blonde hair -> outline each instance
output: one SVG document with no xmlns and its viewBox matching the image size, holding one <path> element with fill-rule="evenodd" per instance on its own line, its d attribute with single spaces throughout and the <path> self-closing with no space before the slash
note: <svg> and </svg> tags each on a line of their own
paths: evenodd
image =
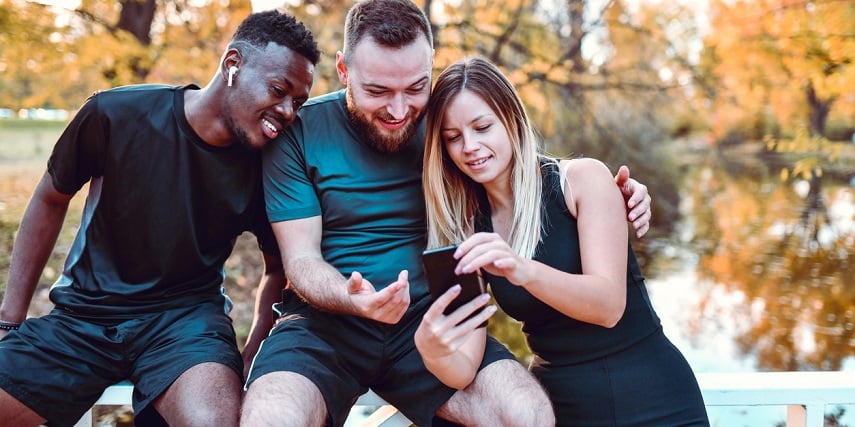
<svg viewBox="0 0 855 427">
<path fill-rule="evenodd" d="M 542 217 L 541 210 L 542 180 L 540 171 L 539 140 L 535 134 L 521 100 L 513 86 L 494 64 L 479 58 L 466 58 L 448 67 L 438 76 L 427 107 L 427 120 L 423 176 L 422 177 L 426 203 L 428 232 L 428 247 L 436 247 L 459 243 L 475 231 L 475 216 L 478 211 L 479 195 L 484 192 L 483 187 L 461 172 L 454 164 L 448 155 L 441 133 L 442 123 L 449 104 L 464 90 L 474 93 L 486 102 L 501 121 L 511 141 L 513 157 L 510 177 L 514 204 L 512 220 L 507 242 L 519 255 L 532 259 L 541 237 Z"/>
</svg>

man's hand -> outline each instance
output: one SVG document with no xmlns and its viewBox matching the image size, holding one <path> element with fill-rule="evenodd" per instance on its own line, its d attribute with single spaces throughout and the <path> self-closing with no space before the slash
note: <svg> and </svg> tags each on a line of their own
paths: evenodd
<svg viewBox="0 0 855 427">
<path fill-rule="evenodd" d="M 409 305 L 410 301 L 408 274 L 406 269 L 399 273 L 398 279 L 380 291 L 376 291 L 373 285 L 358 272 L 353 272 L 347 282 L 347 287 L 351 302 L 357 312 L 364 317 L 384 323 L 395 324 L 403 317 Z"/>
<path fill-rule="evenodd" d="M 642 184 L 634 179 L 630 178 L 629 168 L 623 164 L 615 177 L 615 181 L 619 188 L 626 202 L 627 210 L 627 219 L 635 230 L 637 239 L 644 236 L 649 229 L 651 216 L 651 206 L 652 200 L 648 192 L 647 186 Z"/>
</svg>

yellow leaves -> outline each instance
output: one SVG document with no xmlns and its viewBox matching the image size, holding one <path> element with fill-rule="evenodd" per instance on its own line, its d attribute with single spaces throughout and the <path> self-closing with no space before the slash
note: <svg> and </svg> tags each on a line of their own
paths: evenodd
<svg viewBox="0 0 855 427">
<path fill-rule="evenodd" d="M 836 103 L 845 93 L 855 93 L 855 44 L 854 5 L 850 2 L 822 1 L 812 2 L 768 0 L 747 1 L 713 0 L 711 4 L 712 30 L 705 40 L 705 46 L 716 49 L 707 57 L 715 75 L 722 84 L 717 93 L 735 101 L 750 114 L 761 112 L 781 125 L 786 132 L 807 120 L 815 105 L 808 105 L 805 96 L 805 83 L 812 82 L 818 102 L 832 102 L 829 117 L 851 118 L 851 108 Z M 731 128 L 738 126 L 738 121 L 722 124 Z"/>
<path fill-rule="evenodd" d="M 767 149 L 794 158 L 791 167 L 781 168 L 780 177 L 783 181 L 796 178 L 808 179 L 812 176 L 822 177 L 823 173 L 823 166 L 837 161 L 844 152 L 845 147 L 844 143 L 834 143 L 824 137 L 812 136 L 806 128 L 803 126 L 796 129 L 794 137 L 778 139 L 768 135 L 764 137 L 764 142 Z"/>
</svg>

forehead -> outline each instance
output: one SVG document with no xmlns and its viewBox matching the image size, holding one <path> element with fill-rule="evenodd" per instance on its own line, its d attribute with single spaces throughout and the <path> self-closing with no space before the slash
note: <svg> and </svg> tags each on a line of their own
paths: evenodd
<svg viewBox="0 0 855 427">
<path fill-rule="evenodd" d="M 349 73 L 355 73 L 358 77 L 361 84 L 371 84 L 389 87 L 406 86 L 417 82 L 426 77 L 430 78 L 431 73 L 433 50 L 425 37 L 419 37 L 411 43 L 402 47 L 390 47 L 378 44 L 373 38 L 367 37 L 356 45 L 350 55 L 350 62 L 347 66 Z"/>
<path fill-rule="evenodd" d="M 447 114 L 443 115 L 443 122 L 463 121 L 467 122 L 471 120 L 491 115 L 495 115 L 489 104 L 478 94 L 468 89 L 464 89 L 452 97 L 447 104 Z"/>
<path fill-rule="evenodd" d="M 259 73 L 266 78 L 283 79 L 290 81 L 293 84 L 302 84 L 311 86 L 313 80 L 314 66 L 306 57 L 285 46 L 270 42 L 265 48 L 254 52 L 250 62 L 251 66 L 257 69 Z"/>
</svg>

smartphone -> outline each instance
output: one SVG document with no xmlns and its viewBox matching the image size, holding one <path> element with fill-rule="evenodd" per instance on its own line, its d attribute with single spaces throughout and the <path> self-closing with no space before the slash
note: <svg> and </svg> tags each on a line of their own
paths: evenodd
<svg viewBox="0 0 855 427">
<path fill-rule="evenodd" d="M 424 250 L 422 258 L 430 294 L 434 300 L 438 298 L 450 288 L 457 284 L 461 284 L 461 292 L 445 309 L 444 314 L 449 314 L 467 302 L 486 292 L 486 284 L 479 273 L 471 273 L 456 275 L 454 271 L 458 261 L 452 257 L 458 246 L 452 245 L 440 248 Z M 480 312 L 479 309 L 467 318 L 471 318 Z M 481 326 L 487 326 L 485 321 Z"/>
</svg>

